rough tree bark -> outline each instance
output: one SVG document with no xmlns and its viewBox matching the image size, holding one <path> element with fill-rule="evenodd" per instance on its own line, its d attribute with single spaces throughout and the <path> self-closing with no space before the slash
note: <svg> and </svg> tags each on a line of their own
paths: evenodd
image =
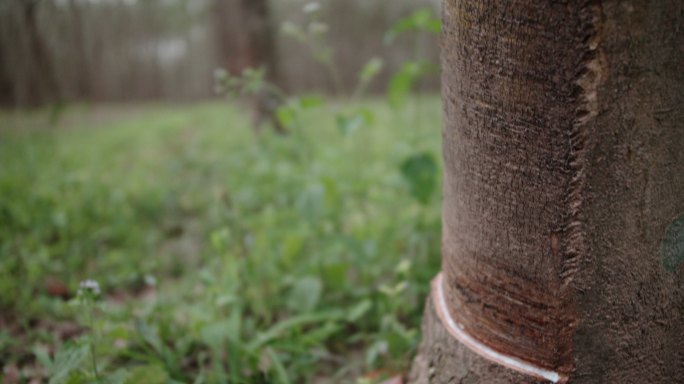
<svg viewBox="0 0 684 384">
<path fill-rule="evenodd" d="M 276 41 L 272 23 L 270 9 L 268 0 L 216 0 L 215 6 L 217 39 L 220 45 L 219 50 L 221 59 L 231 74 L 238 75 L 246 68 L 264 68 L 266 72 L 266 81 L 277 86 L 282 86 L 280 76 Z M 276 96 L 268 92 L 263 92 L 252 97 L 253 121 L 253 128 L 258 131 L 265 121 L 271 123 L 277 132 L 284 133 L 285 129 L 276 117 L 275 113 L 280 103 Z"/>
<path fill-rule="evenodd" d="M 423 342 L 410 375 L 413 383 L 671 383 L 684 381 L 684 120 L 684 2 L 677 0 L 639 1 L 445 0 L 443 11 L 443 95 L 445 114 L 444 141 L 443 272 L 435 282 L 425 313 Z"/>
</svg>

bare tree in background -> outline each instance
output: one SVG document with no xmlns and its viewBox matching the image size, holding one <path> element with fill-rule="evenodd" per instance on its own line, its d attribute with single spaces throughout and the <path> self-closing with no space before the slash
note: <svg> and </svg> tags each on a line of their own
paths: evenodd
<svg viewBox="0 0 684 384">
<path fill-rule="evenodd" d="M 2 42 L 3 39 L 0 39 L 0 105 L 11 105 L 14 99 L 13 81 L 10 76 L 11 63 L 9 59 L 9 51 Z M 0 31 L 0 36 L 2 36 L 2 31 Z M 0 25 L 1 30 L 2 25 Z"/>
<path fill-rule="evenodd" d="M 35 106 L 53 103 L 55 98 L 65 101 L 126 102 L 141 100 L 198 100 L 213 97 L 211 72 L 218 67 L 227 67 L 235 76 L 246 67 L 266 67 L 269 81 L 292 92 L 334 92 L 327 69 L 311 57 L 310 47 L 276 32 L 276 26 L 287 20 L 297 24 L 305 17 L 301 1 L 234 0 L 186 1 L 149 0 L 139 1 L 26 0 L 0 0 L 0 106 Z M 371 87 L 370 92 L 382 92 L 387 81 L 416 51 L 414 46 L 403 41 L 388 46 L 383 43 L 386 30 L 417 7 L 429 6 L 437 0 L 394 0 L 390 2 L 370 2 L 366 0 L 329 0 L 319 14 L 320 22 L 330 27 L 325 40 L 336 52 L 335 63 L 346 91 L 351 91 L 356 83 L 359 71 L 370 57 L 377 56 L 385 61 L 386 69 Z M 273 118 L 274 100 L 262 97 L 260 102 L 254 101 L 255 122 L 260 123 Z M 427 48 L 426 59 L 435 61 L 438 53 L 436 41 L 427 41 L 422 47 Z M 430 82 L 433 91 L 437 88 L 437 82 Z M 280 49 L 287 55 L 277 55 Z"/>
<path fill-rule="evenodd" d="M 268 0 L 215 0 L 215 26 L 221 61 L 232 75 L 239 75 L 245 68 L 264 68 L 266 72 L 266 81 L 277 86 L 282 86 L 279 72 L 277 48 Z M 253 127 L 257 132 L 265 122 L 271 123 L 278 133 L 285 133 L 285 129 L 275 116 L 280 100 L 270 92 L 261 92 L 251 98 L 253 113 Z"/>
<path fill-rule="evenodd" d="M 71 40 L 73 45 L 74 57 L 73 59 L 78 70 L 74 79 L 76 94 L 77 98 L 84 100 L 89 100 L 93 98 L 93 92 L 91 83 L 92 79 L 91 68 L 87 51 L 88 45 L 86 42 L 86 33 L 84 23 L 83 11 L 84 5 L 79 5 L 77 0 L 69 0 L 69 13 L 73 30 Z"/>
<path fill-rule="evenodd" d="M 20 1 L 10 1 L 2 5 L 9 16 L 5 18 L 7 25 L 3 26 L 3 43 L 7 52 L 3 52 L 3 65 L 11 84 L 12 99 L 19 105 L 28 106 L 36 106 L 48 103 L 58 104 L 61 99 L 61 94 L 44 37 L 41 33 L 38 23 L 39 0 L 24 0 Z M 10 54 L 8 46 L 16 47 Z M 17 41 L 9 41 L 14 38 Z"/>
<path fill-rule="evenodd" d="M 445 0 L 443 13 L 444 179 L 442 273 L 434 282 L 424 321 L 424 340 L 413 370 L 413 383 L 568 383 L 585 384 L 616 383 L 675 383 L 684 379 L 684 172 L 684 49 L 684 3 L 678 0 L 648 2 L 584 1 L 557 2 L 521 0 L 501 1 Z"/>
</svg>

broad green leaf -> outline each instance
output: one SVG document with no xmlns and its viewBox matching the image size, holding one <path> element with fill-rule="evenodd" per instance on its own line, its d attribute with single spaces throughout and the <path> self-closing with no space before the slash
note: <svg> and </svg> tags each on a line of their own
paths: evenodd
<svg viewBox="0 0 684 384">
<path fill-rule="evenodd" d="M 397 296 L 407 288 L 407 282 L 403 281 L 402 281 L 393 286 L 391 286 L 384 284 L 380 285 L 379 288 L 380 292 L 381 292 L 389 296 Z"/>
<path fill-rule="evenodd" d="M 287 236 L 284 240 L 282 244 L 282 259 L 285 264 L 289 267 L 293 267 L 296 261 L 301 254 L 303 249 L 304 243 L 304 238 L 298 234 L 294 233 Z"/>
<path fill-rule="evenodd" d="M 307 325 L 313 324 L 326 321 L 338 320 L 344 317 L 344 313 L 339 310 L 331 310 L 323 312 L 307 313 L 292 317 L 277 323 L 267 330 L 257 335 L 258 336 L 247 345 L 248 350 L 253 351 L 281 336 L 288 331 Z"/>
<path fill-rule="evenodd" d="M 379 357 L 387 354 L 389 348 L 388 343 L 384 340 L 378 340 L 370 346 L 366 352 L 366 364 L 370 367 L 374 367 Z"/>
<path fill-rule="evenodd" d="M 433 19 L 426 23 L 426 30 L 437 34 L 441 32 L 442 24 L 440 20 L 438 19 Z"/>
<path fill-rule="evenodd" d="M 101 379 L 102 384 L 124 384 L 129 383 L 128 379 L 131 374 L 128 370 L 119 369 Z"/>
<path fill-rule="evenodd" d="M 320 183 L 312 183 L 305 188 L 301 193 L 296 202 L 296 206 L 302 216 L 313 220 L 318 219 L 323 215 L 325 207 L 325 189 Z"/>
<path fill-rule="evenodd" d="M 35 356 L 37 361 L 46 369 L 48 370 L 48 371 L 52 369 L 53 363 L 50 358 L 47 348 L 39 346 L 35 346 L 33 349 L 34 356 Z"/>
<path fill-rule="evenodd" d="M 384 39 L 387 44 L 391 43 L 402 33 L 414 29 L 414 21 L 410 17 L 408 18 L 402 19 L 396 22 L 392 27 L 386 34 Z"/>
<path fill-rule="evenodd" d="M 347 317 L 348 322 L 356 322 L 368 312 L 372 307 L 372 303 L 369 299 L 365 299 L 359 303 L 352 308 Z"/>
<path fill-rule="evenodd" d="M 152 384 L 166 384 L 169 378 L 168 373 L 161 366 L 157 365 L 146 365 L 144 366 L 140 366 L 132 369 L 126 380 L 126 384 L 137 384 L 141 383 Z"/>
<path fill-rule="evenodd" d="M 409 273 L 411 269 L 412 264 L 410 260 L 404 259 L 395 267 L 395 272 L 401 275 L 405 275 Z"/>
<path fill-rule="evenodd" d="M 369 126 L 375 123 L 375 115 L 370 109 L 366 108 L 362 108 L 356 111 L 356 113 L 361 115 L 364 119 L 364 125 Z"/>
<path fill-rule="evenodd" d="M 219 229 L 212 232 L 210 236 L 211 243 L 214 249 L 219 252 L 224 252 L 227 248 L 229 244 L 230 238 L 230 230 L 227 226 Z"/>
<path fill-rule="evenodd" d="M 388 97 L 391 106 L 395 108 L 401 107 L 405 104 L 409 94 L 417 81 L 426 75 L 434 71 L 435 67 L 434 65 L 428 62 L 410 62 L 403 65 L 401 69 L 391 78 L 388 90 Z"/>
<path fill-rule="evenodd" d="M 329 321 L 324 324 L 314 329 L 308 331 L 298 339 L 304 344 L 309 345 L 313 345 L 317 346 L 320 345 L 330 338 L 333 335 L 339 332 L 344 328 L 343 323 L 335 321 Z"/>
<path fill-rule="evenodd" d="M 437 174 L 438 170 L 436 161 L 431 153 L 420 153 L 409 158 L 404 161 L 401 166 L 401 172 L 404 178 L 407 182 L 412 196 L 423 204 L 428 204 L 437 185 Z"/>
<path fill-rule="evenodd" d="M 50 384 L 56 384 L 65 383 L 73 372 L 79 368 L 89 355 L 89 349 L 88 345 L 68 344 L 59 350 L 56 355 L 50 371 Z"/>
<path fill-rule="evenodd" d="M 385 324 L 387 328 L 385 335 L 385 339 L 388 344 L 388 352 L 394 356 L 399 356 L 407 350 L 410 349 L 416 338 L 416 334 L 415 330 L 409 330 L 403 325 L 393 316 Z"/>
<path fill-rule="evenodd" d="M 277 108 L 276 112 L 276 116 L 279 122 L 285 127 L 290 128 L 294 126 L 296 118 L 296 113 L 292 107 L 285 105 L 286 106 L 281 106 Z"/>
<path fill-rule="evenodd" d="M 234 335 L 231 328 L 230 324 L 225 320 L 208 324 L 203 327 L 200 332 L 203 342 L 208 345 L 212 347 L 218 347 L 225 342 Z"/>
<path fill-rule="evenodd" d="M 282 384 L 289 384 L 290 382 L 287 372 L 277 352 L 276 352 L 271 348 L 266 348 L 265 352 L 270 360 L 272 367 L 275 372 L 275 376 L 276 378 L 275 382 Z"/>
<path fill-rule="evenodd" d="M 316 95 L 308 95 L 299 97 L 298 102 L 299 106 L 303 109 L 307 109 L 314 108 L 320 106 L 324 104 L 325 100 L 322 96 Z"/>
<path fill-rule="evenodd" d="M 291 309 L 303 312 L 311 311 L 317 304 L 320 298 L 323 289 L 323 285 L 321 281 L 318 277 L 311 276 L 307 276 L 296 281 L 290 294 L 288 305 Z"/>
<path fill-rule="evenodd" d="M 441 21 L 434 14 L 433 10 L 429 8 L 422 8 L 415 11 L 407 17 L 399 20 L 395 23 L 385 35 L 384 39 L 386 44 L 390 44 L 401 34 L 408 31 L 424 31 L 432 33 L 439 33 L 441 30 Z"/>
<path fill-rule="evenodd" d="M 402 70 L 397 73 L 391 78 L 388 90 L 389 104 L 395 108 L 403 106 L 405 103 L 414 81 L 414 76 L 410 71 Z"/>
<path fill-rule="evenodd" d="M 157 329 L 140 320 L 136 322 L 136 328 L 141 337 L 155 350 L 158 354 L 163 355 L 164 351 L 164 346 L 158 334 Z"/>
<path fill-rule="evenodd" d="M 374 118 L 373 113 L 366 109 L 361 109 L 348 114 L 339 114 L 336 119 L 337 126 L 341 133 L 346 136 L 352 134 L 362 127 L 372 124 Z"/>
<path fill-rule="evenodd" d="M 324 280 L 327 286 L 333 289 L 345 289 L 344 285 L 348 280 L 348 274 L 350 266 L 349 263 L 343 262 L 338 262 L 334 263 L 328 263 L 322 266 Z"/>
<path fill-rule="evenodd" d="M 425 8 L 415 11 L 412 17 L 414 24 L 415 29 L 426 31 L 434 33 L 439 33 L 441 29 L 441 23 L 439 19 L 435 16 L 432 10 L 427 8 Z"/>
<path fill-rule="evenodd" d="M 340 131 L 343 135 L 347 136 L 353 133 L 358 129 L 363 126 L 364 122 L 363 116 L 359 115 L 353 115 L 349 116 L 343 115 L 338 115 L 336 119 L 337 126 Z"/>
</svg>

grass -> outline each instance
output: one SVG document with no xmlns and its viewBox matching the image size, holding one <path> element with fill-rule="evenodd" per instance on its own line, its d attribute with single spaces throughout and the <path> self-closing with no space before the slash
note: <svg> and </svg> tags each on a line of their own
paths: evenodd
<svg viewBox="0 0 684 384">
<path fill-rule="evenodd" d="M 118 107 L 71 108 L 56 127 L 44 127 L 49 113 L 0 113 L 0 366 L 6 383 L 51 378 L 51 383 L 281 383 L 372 382 L 406 372 L 419 340 L 420 319 L 430 280 L 439 267 L 439 172 L 433 159 L 440 159 L 440 106 L 437 97 L 424 98 L 420 110 L 395 111 L 379 100 L 365 102 L 374 122 L 347 134 L 336 127 L 330 106 L 303 111 L 299 130 L 283 138 L 269 133 L 254 137 L 244 108 L 217 102 L 185 106 L 161 105 Z M 100 299 L 90 302 L 77 294 L 80 280 L 97 279 L 103 291 Z"/>
</svg>

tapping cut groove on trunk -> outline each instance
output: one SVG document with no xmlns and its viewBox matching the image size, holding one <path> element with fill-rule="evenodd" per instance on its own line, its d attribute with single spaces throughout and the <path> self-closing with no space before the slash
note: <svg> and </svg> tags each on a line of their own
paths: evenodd
<svg viewBox="0 0 684 384">
<path fill-rule="evenodd" d="M 530 362 L 519 359 L 494 350 L 490 347 L 479 341 L 467 333 L 461 324 L 458 323 L 450 314 L 444 292 L 443 283 L 443 276 L 440 272 L 434 279 L 432 283 L 432 290 L 431 295 L 433 299 L 436 312 L 443 325 L 449 333 L 475 353 L 493 362 L 507 367 L 528 375 L 543 379 L 548 380 L 554 383 L 564 383 L 568 378 L 556 372 L 539 367 Z"/>
</svg>

